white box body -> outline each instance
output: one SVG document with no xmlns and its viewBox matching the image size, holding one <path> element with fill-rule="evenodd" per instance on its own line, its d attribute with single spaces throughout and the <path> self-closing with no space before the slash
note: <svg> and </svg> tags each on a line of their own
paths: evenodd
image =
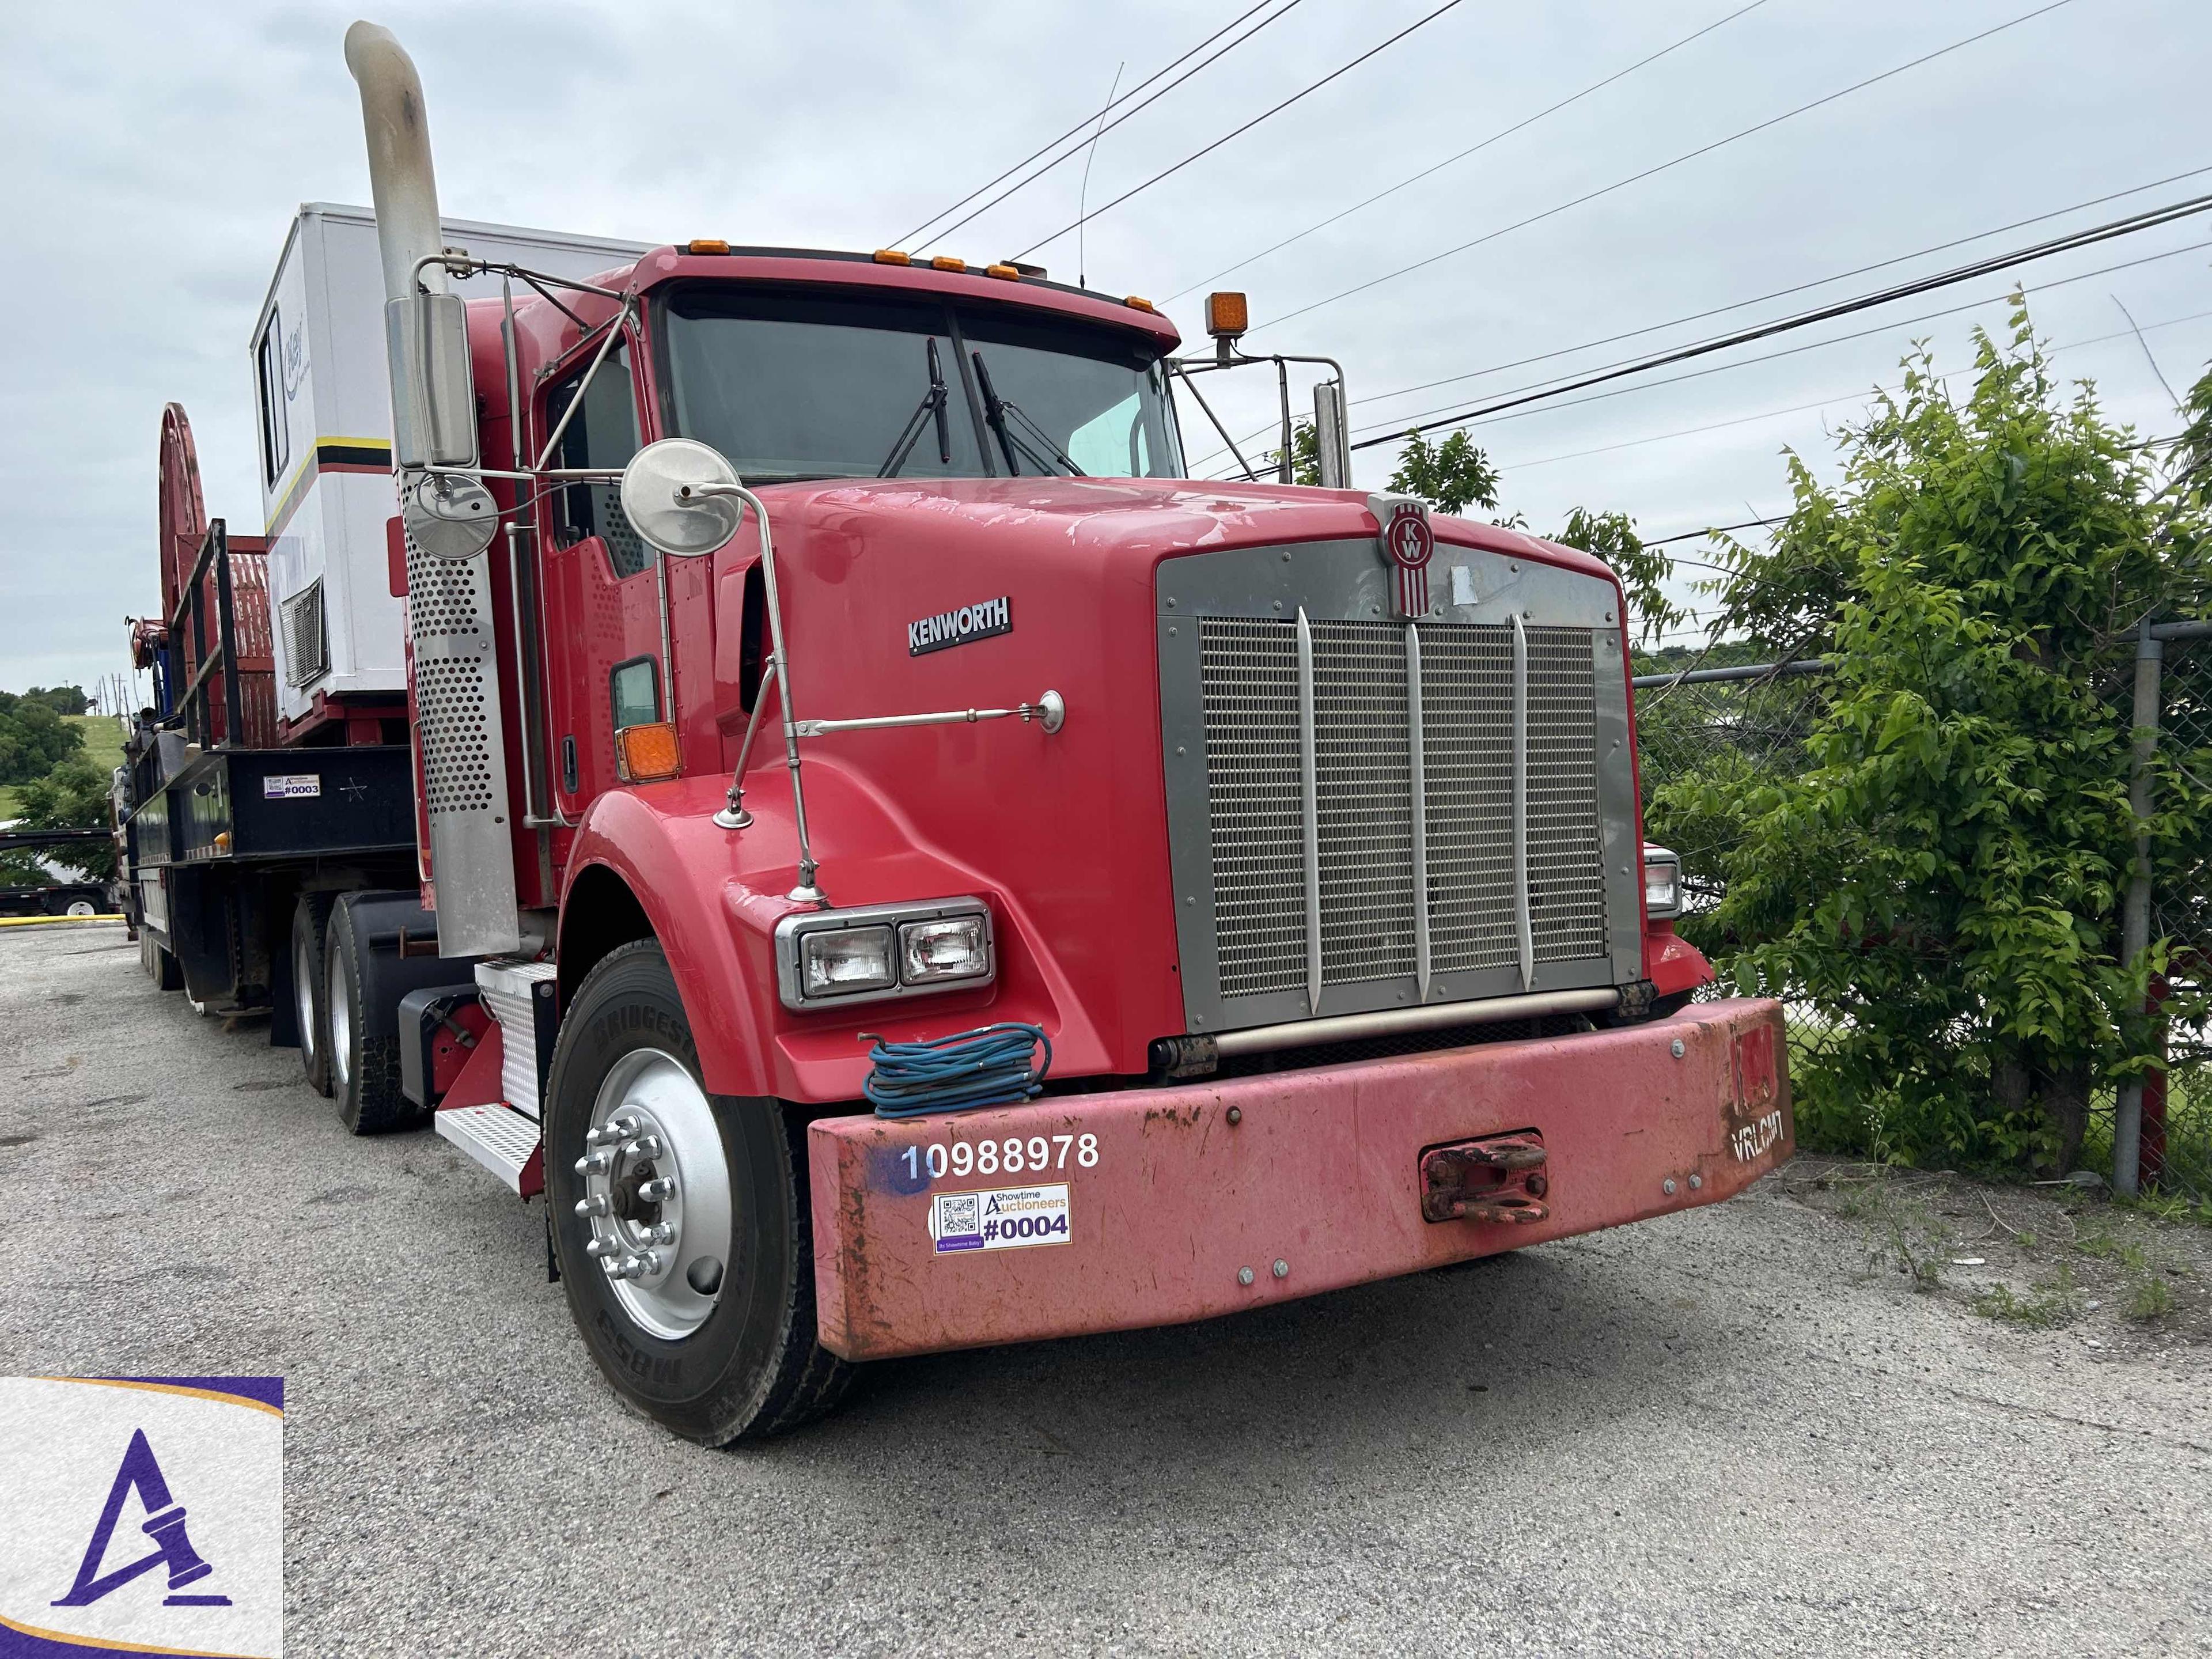
<svg viewBox="0 0 2212 1659">
<path fill-rule="evenodd" d="M 257 471 L 262 483 L 278 714 L 288 721 L 307 715 L 316 696 L 402 693 L 406 689 L 402 602 L 391 594 L 385 526 L 398 508 L 391 471 L 392 430 L 382 275 L 373 214 L 367 209 L 310 203 L 299 210 L 246 348 L 255 388 Z M 647 245 L 449 219 L 442 221 L 447 246 L 580 281 L 633 263 Z M 498 295 L 501 278 L 483 275 L 454 285 L 471 298 Z M 530 293 L 518 283 L 518 302 Z"/>
</svg>

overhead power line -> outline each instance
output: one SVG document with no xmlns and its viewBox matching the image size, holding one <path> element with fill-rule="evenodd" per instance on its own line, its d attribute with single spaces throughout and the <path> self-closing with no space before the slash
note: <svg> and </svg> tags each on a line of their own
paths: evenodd
<svg viewBox="0 0 2212 1659">
<path fill-rule="evenodd" d="M 1895 395 L 1902 387 L 1878 386 L 1850 390 L 1802 404 L 1664 432 L 1531 460 L 1500 460 L 1494 463 L 1499 471 L 1524 471 L 1531 469 L 1778 418 L 1876 395 Z M 2136 337 L 2135 331 L 2122 330 L 2045 348 L 2045 356 Z M 2140 331 L 2142 334 L 2205 319 L 2211 312 L 2199 312 L 2146 325 Z"/>
<path fill-rule="evenodd" d="M 1168 296 L 1170 302 L 1269 256 L 1511 136 L 1633 74 L 1767 3 L 1769 0 L 1753 0 L 1747 4 L 1529 116 L 1319 222 Z"/>
<path fill-rule="evenodd" d="M 1871 328 L 1826 337 L 1818 340 L 1654 380 L 1647 380 L 1542 407 L 1530 406 L 1486 419 L 1483 423 L 1544 413 L 1662 387 L 1898 331 L 1923 322 L 1936 321 L 2008 301 L 2012 289 L 1960 304 L 1885 322 Z M 2024 293 L 2039 295 L 2086 280 L 2212 248 L 2212 241 L 2199 241 L 2131 260 L 2122 261 L 2021 289 Z M 1417 424 L 1442 411 L 1431 410 L 1403 419 Z M 1380 422 L 1358 428 L 1362 434 L 1374 431 Z"/>
<path fill-rule="evenodd" d="M 1071 138 L 1087 133 L 1100 117 L 1088 114 L 1084 118 L 999 174 L 902 234 L 888 246 L 896 247 L 925 233 L 933 225 L 960 210 L 977 196 L 992 188 Z M 1257 13 L 1267 9 L 1275 0 L 1261 0 L 1121 96 L 1110 98 L 1103 113 L 1107 113 L 1144 92 L 1150 86 Z"/>
<path fill-rule="evenodd" d="M 1014 258 L 1024 258 L 1075 230 L 1079 226 L 1109 211 L 1330 83 L 1462 3 L 1464 0 L 1445 0 L 1444 3 L 1382 42 L 1158 173 L 1107 204 L 1020 251 Z M 2054 0 L 2054 3 L 2070 3 L 2070 0 Z"/>
<path fill-rule="evenodd" d="M 1736 360 L 1659 380 L 1644 381 L 1545 407 L 1537 407 L 1538 398 L 1515 399 L 1521 406 L 1506 414 L 1481 416 L 1481 423 L 1518 418 L 1659 388 L 1886 333 L 2002 302 L 2011 296 L 2009 291 L 1984 295 L 1962 304 L 1887 322 L 1873 328 L 1832 336 L 1779 351 Z M 2021 290 L 2032 295 L 2139 266 L 2207 250 L 2212 242 L 2194 242 L 2155 254 L 2079 272 Z M 1375 441 L 1387 441 L 1389 436 L 1408 436 L 1412 431 L 1437 429 L 1425 423 L 1435 410 L 1407 418 L 1412 424 Z M 1546 396 L 1574 389 L 1573 385 L 1546 386 L 1526 389 Z M 1220 448 L 1199 457 L 1192 465 L 1200 467 L 1231 452 Z M 1257 439 L 1275 429 L 1272 422 L 1247 435 Z M 1623 365 L 1605 365 L 1592 374 L 1605 378 L 1606 371 Z M 1441 426 L 1477 423 L 1473 416 L 1463 422 L 1445 422 Z M 1353 448 L 1373 447 L 1357 441 Z M 1358 429 L 1372 433 L 1374 424 Z"/>
<path fill-rule="evenodd" d="M 2070 0 L 2049 0 L 2049 3 L 1931 52 L 1599 188 L 1270 319 L 1265 326 L 1280 324 L 1453 257 L 1662 173 L 2015 27 L 2074 3 Z"/>
<path fill-rule="evenodd" d="M 1431 424 L 1447 428 L 1523 405 L 1711 354 L 1990 274 L 2003 269 L 2164 225 L 2212 210 L 2212 195 L 2203 195 L 2112 222 L 1773 321 L 1466 410 Z M 1412 427 L 1365 439 L 1351 446 L 1358 450 L 1402 439 L 1424 428 Z"/>
<path fill-rule="evenodd" d="M 1238 47 L 1245 44 L 1295 9 L 1304 0 L 1288 0 L 1285 3 L 1255 24 L 1250 28 L 1147 96 L 1132 104 L 1120 114 L 1097 129 L 1099 136 L 1110 131 Z M 958 220 L 939 230 L 929 233 L 925 240 L 929 244 L 934 244 L 976 219 L 981 215 L 1042 178 L 1083 151 L 1083 146 L 1079 143 L 1063 152 L 973 210 Z M 1247 12 L 1229 27 L 1233 29 L 1253 14 Z M 979 190 L 946 212 L 957 211 L 957 206 L 981 193 Z M 1136 88 L 1121 101 L 1126 103 L 1136 97 Z M 1080 131 L 1091 123 L 1087 120 L 1072 131 Z M 1019 163 L 1008 173 L 1017 172 L 1028 162 Z M 1054 141 L 1054 145 L 1066 142 L 1067 134 Z M 1047 145 L 1045 150 L 1050 150 L 1054 146 Z M 1201 46 L 1193 50 L 1204 50 L 1204 42 Z M 987 185 L 981 188 L 987 190 L 993 186 Z M 902 243 L 910 239 L 901 238 Z M 1009 175 L 1001 173 L 1002 179 Z"/>
<path fill-rule="evenodd" d="M 2212 172 L 2212 166 L 2204 166 L 2095 198 L 1825 276 L 1680 317 L 1472 371 L 1351 399 L 1352 406 L 1388 400 L 1564 356 L 1703 320 L 1795 295 L 2036 224 Z"/>
</svg>

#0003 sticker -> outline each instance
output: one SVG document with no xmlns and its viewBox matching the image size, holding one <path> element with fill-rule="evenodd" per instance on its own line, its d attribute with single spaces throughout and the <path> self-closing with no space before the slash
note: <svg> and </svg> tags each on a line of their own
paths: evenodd
<svg viewBox="0 0 2212 1659">
<path fill-rule="evenodd" d="M 934 1194 L 930 1201 L 929 1224 L 937 1255 L 1070 1243 L 1070 1187 L 1057 1183 L 981 1191 Z"/>
</svg>

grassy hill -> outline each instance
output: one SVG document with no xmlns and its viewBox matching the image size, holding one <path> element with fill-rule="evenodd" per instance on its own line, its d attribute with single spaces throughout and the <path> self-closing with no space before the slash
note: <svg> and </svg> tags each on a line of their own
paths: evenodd
<svg viewBox="0 0 2212 1659">
<path fill-rule="evenodd" d="M 104 775 L 122 762 L 122 731 L 113 718 L 98 715 L 64 716 L 65 724 L 76 727 L 82 735 L 82 753 Z M 0 787 L 0 823 L 14 818 L 20 809 L 15 788 Z"/>
</svg>

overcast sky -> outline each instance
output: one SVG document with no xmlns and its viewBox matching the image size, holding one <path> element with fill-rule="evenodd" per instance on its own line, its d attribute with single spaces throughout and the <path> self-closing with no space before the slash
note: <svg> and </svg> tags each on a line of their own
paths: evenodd
<svg viewBox="0 0 2212 1659">
<path fill-rule="evenodd" d="M 2076 0 L 1874 86 L 1351 297 L 1330 298 L 2032 11 L 2041 0 L 1771 0 L 1571 106 L 1222 279 L 1252 294 L 1253 346 L 1341 357 L 1355 401 L 1596 340 L 1826 277 L 2212 165 L 2212 8 L 2197 0 Z M 0 18 L 5 229 L 14 332 L 5 368 L 0 688 L 96 678 L 125 665 L 123 616 L 155 610 L 155 494 L 159 412 L 173 398 L 191 415 L 211 512 L 257 532 L 246 336 L 297 203 L 368 199 L 358 108 L 340 47 L 350 7 L 226 3 L 218 6 L 9 6 Z M 1136 83 L 1254 3 L 661 5 L 514 4 L 380 7 L 422 69 L 447 214 L 658 242 L 692 237 L 863 249 L 884 245 L 1101 105 L 1117 69 Z M 1396 46 L 1091 225 L 1084 256 L 1093 287 L 1152 296 L 1194 337 L 1215 273 L 1725 17 L 1744 0 L 1465 0 Z M 2002 322 L 2002 304 L 1911 322 L 2006 290 L 1996 276 L 1692 366 L 1809 350 L 1479 428 L 1504 477 L 1504 505 L 1543 531 L 1577 504 L 1628 511 L 1650 538 L 1783 510 L 1785 445 L 1832 471 L 1828 434 L 1923 336 L 1943 367 L 1970 362 L 1972 325 Z M 2178 390 L 2212 356 L 2212 215 L 2024 268 L 2037 322 L 2066 374 L 2093 377 L 2109 410 L 2152 436 L 2177 423 L 2121 303 Z M 1440 0 L 1301 0 L 1280 21 L 1102 139 L 1088 185 L 1094 208 L 1432 11 Z M 2207 191 L 2212 172 L 1713 319 L 1354 408 L 1355 425 L 1411 417 Z M 1013 254 L 1077 217 L 1079 163 L 1013 197 L 941 245 L 974 261 Z M 1256 382 L 1226 397 L 1238 434 L 1266 419 L 1272 387 Z M 1030 256 L 1073 278 L 1073 236 Z M 1390 452 L 1364 453 L 1358 482 L 1380 486 Z M 1186 408 L 1193 458 L 1218 447 Z"/>
</svg>

